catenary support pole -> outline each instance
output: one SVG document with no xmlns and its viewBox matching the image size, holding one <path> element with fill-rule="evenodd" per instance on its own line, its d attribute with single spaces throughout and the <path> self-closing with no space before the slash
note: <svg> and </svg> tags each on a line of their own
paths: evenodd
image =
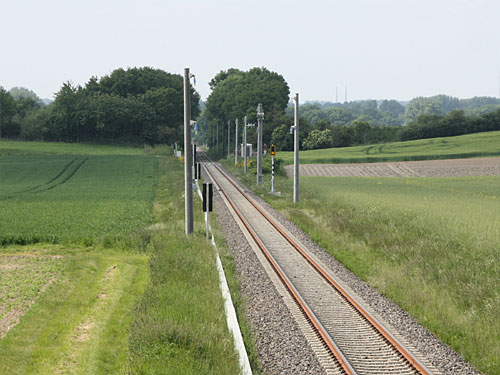
<svg viewBox="0 0 500 375">
<path fill-rule="evenodd" d="M 262 182 L 262 151 L 263 153 L 262 146 L 262 131 L 264 115 L 262 108 L 262 104 L 260 103 L 259 102 L 257 110 L 258 130 L 258 134 L 257 157 L 257 183 L 259 186 Z"/>
<path fill-rule="evenodd" d="M 193 193 L 192 176 L 191 129 L 190 120 L 191 122 L 190 93 L 190 77 L 189 68 L 185 68 L 184 71 L 184 164 L 185 186 L 185 230 L 186 234 L 191 234 L 193 231 Z"/>
<path fill-rule="evenodd" d="M 299 95 L 297 92 L 295 96 L 294 121 L 294 181 L 293 200 L 296 204 L 299 200 Z"/>
<path fill-rule="evenodd" d="M 244 119 L 244 128 L 243 143 L 244 153 L 244 172 L 246 175 L 247 171 L 247 117 L 245 114 Z"/>
<path fill-rule="evenodd" d="M 235 122 L 235 165 L 237 165 L 238 161 L 238 119 L 236 119 Z"/>
</svg>

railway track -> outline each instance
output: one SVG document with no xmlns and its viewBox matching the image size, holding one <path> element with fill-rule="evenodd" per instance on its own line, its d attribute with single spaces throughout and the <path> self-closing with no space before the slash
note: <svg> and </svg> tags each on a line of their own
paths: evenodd
<svg viewBox="0 0 500 375">
<path fill-rule="evenodd" d="M 237 183 L 218 166 L 203 155 L 204 169 L 238 220 L 240 227 L 246 231 L 246 236 L 260 252 L 261 262 L 267 262 L 266 266 L 274 272 L 278 288 L 285 288 L 292 302 L 288 304 L 327 374 L 436 374 L 392 334 L 330 273 L 326 267 L 303 246 L 259 204 L 241 189 Z"/>
</svg>

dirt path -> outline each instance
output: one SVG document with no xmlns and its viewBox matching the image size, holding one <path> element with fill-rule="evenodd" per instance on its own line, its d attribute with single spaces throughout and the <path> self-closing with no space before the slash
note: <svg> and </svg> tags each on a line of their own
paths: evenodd
<svg viewBox="0 0 500 375">
<path fill-rule="evenodd" d="M 338 164 L 304 164 L 300 165 L 300 176 L 356 176 L 379 177 L 450 177 L 473 176 L 500 176 L 500 157 L 489 157 L 485 158 L 453 159 L 439 160 L 374 163 Z M 293 177 L 293 165 L 287 165 L 285 170 L 288 177 Z"/>
</svg>

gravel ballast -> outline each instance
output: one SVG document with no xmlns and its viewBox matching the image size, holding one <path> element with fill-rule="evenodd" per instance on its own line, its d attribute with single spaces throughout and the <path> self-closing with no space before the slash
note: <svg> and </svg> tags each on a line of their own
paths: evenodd
<svg viewBox="0 0 500 375">
<path fill-rule="evenodd" d="M 217 220 L 226 237 L 229 250 L 235 259 L 237 274 L 241 284 L 241 291 L 247 303 L 247 316 L 256 338 L 261 364 L 265 374 L 323 374 L 324 372 L 301 331 L 264 270 L 220 196 L 215 194 L 215 207 L 217 211 Z M 440 373 L 448 375 L 481 374 L 449 347 L 441 342 L 431 333 L 416 322 L 406 313 L 391 301 L 368 286 L 312 241 L 308 235 L 265 202 L 254 194 L 249 193 L 258 201 L 286 228 L 304 245 L 329 268 L 332 273 L 356 293 L 370 309 L 397 330 L 398 334 L 418 350 Z M 240 184 L 246 192 L 250 190 Z"/>
<path fill-rule="evenodd" d="M 214 200 L 218 223 L 225 235 L 228 248 L 236 263 L 236 273 L 240 282 L 241 292 L 246 303 L 247 318 L 251 325 L 256 341 L 261 366 L 265 374 L 324 374 L 324 372 L 296 322 L 292 317 L 287 307 L 268 276 L 222 199 L 218 194 L 214 194 Z"/>
</svg>

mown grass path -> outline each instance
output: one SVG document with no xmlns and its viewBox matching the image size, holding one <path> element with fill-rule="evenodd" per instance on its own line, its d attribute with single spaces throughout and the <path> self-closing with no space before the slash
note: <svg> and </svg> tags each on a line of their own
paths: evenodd
<svg viewBox="0 0 500 375">
<path fill-rule="evenodd" d="M 37 374 L 82 373 L 102 374 L 123 372 L 126 367 L 128 354 L 128 333 L 123 328 L 129 325 L 133 317 L 134 307 L 148 282 L 147 259 L 146 255 L 136 255 L 110 251 L 106 253 L 56 246 L 52 246 L 44 250 L 40 256 L 57 256 L 64 267 L 36 302 L 21 320 L 19 324 L 0 341 L 0 374 Z M 27 248 L 9 248 L 10 254 L 25 253 Z M 26 275 L 23 281 L 29 285 L 30 279 Z M 17 299 L 22 299 L 24 295 L 16 295 Z"/>
</svg>

